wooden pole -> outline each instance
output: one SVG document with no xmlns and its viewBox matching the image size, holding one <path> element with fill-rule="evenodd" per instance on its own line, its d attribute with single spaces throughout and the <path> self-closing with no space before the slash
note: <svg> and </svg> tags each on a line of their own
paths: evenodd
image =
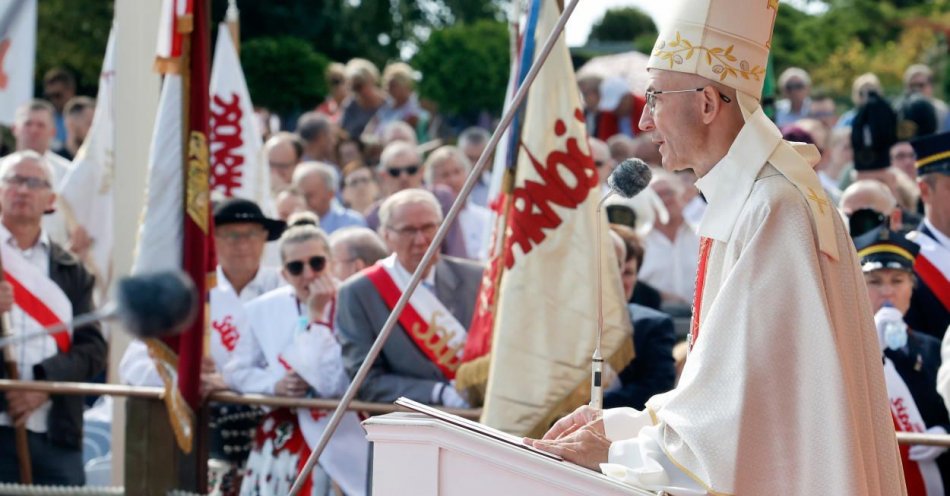
<svg viewBox="0 0 950 496">
<path fill-rule="evenodd" d="M 19 426 L 14 425 L 15 441 L 20 477 L 20 482 L 24 484 L 32 484 L 32 468 L 28 440 L 28 433 L 25 425 Z M 3 350 L 3 359 L 7 377 L 12 380 L 19 380 L 19 372 L 17 363 L 13 353 L 13 346 L 6 346 Z M 12 329 L 8 312 L 4 312 L 0 318 L 0 332 L 4 338 L 12 336 Z M 0 279 L 3 275 L 3 269 L 2 258 L 0 258 Z M 8 413 L 12 423 L 15 422 L 13 415 Z"/>
</svg>

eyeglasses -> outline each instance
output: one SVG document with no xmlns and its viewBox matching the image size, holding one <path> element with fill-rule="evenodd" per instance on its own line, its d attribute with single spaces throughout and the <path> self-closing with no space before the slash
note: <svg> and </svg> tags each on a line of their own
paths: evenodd
<svg viewBox="0 0 950 496">
<path fill-rule="evenodd" d="M 285 262 L 284 266 L 287 272 L 292 276 L 299 276 L 303 273 L 305 261 L 302 260 L 297 260 L 293 261 Z M 314 256 L 309 258 L 306 262 L 309 265 L 313 272 L 318 273 L 322 271 L 326 266 L 327 259 L 323 256 Z"/>
<path fill-rule="evenodd" d="M 398 235 L 405 238 L 415 238 L 416 235 L 420 233 L 426 238 L 431 238 L 435 233 L 439 225 L 432 223 L 419 226 L 408 226 L 400 228 L 396 228 L 391 226 L 387 227 Z"/>
<path fill-rule="evenodd" d="M 413 176 L 419 171 L 420 167 L 419 165 L 411 165 L 411 166 L 399 168 L 387 168 L 386 170 L 389 175 L 394 178 L 398 178 L 404 173 L 409 176 Z"/>
<path fill-rule="evenodd" d="M 267 237 L 267 233 L 264 229 L 259 230 L 249 231 L 244 232 L 238 231 L 220 231 L 215 233 L 215 237 L 220 240 L 230 244 L 235 244 L 249 240 L 261 240 Z"/>
<path fill-rule="evenodd" d="M 786 91 L 793 91 L 802 90 L 806 88 L 806 84 L 798 82 L 793 82 L 795 83 L 788 83 L 785 87 Z"/>
<path fill-rule="evenodd" d="M 51 184 L 46 180 L 41 178 L 16 175 L 11 175 L 3 178 L 3 182 L 8 185 L 14 187 L 25 186 L 30 190 L 46 189 L 51 187 Z"/>
<path fill-rule="evenodd" d="M 691 93 L 705 91 L 705 86 L 700 88 L 681 90 L 673 90 L 663 91 L 649 90 L 645 92 L 647 106 L 651 116 L 654 114 L 656 102 L 656 96 L 663 94 Z M 727 96 L 719 92 L 719 97 L 726 103 L 730 103 L 731 99 Z"/>
<path fill-rule="evenodd" d="M 330 80 L 330 85 L 333 86 L 338 86 L 344 83 L 344 79 L 338 78 L 334 78 Z"/>
</svg>

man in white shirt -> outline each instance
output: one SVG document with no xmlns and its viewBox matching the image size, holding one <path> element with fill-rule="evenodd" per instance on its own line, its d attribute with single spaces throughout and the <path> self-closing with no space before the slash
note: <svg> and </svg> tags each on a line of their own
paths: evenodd
<svg viewBox="0 0 950 496">
<path fill-rule="evenodd" d="M 63 179 L 72 167 L 70 162 L 65 158 L 53 152 L 51 146 L 56 134 L 56 127 L 54 119 L 56 110 L 49 102 L 42 100 L 34 100 L 17 109 L 12 130 L 16 141 L 16 147 L 18 151 L 31 150 L 41 154 L 52 169 L 53 175 L 52 183 L 54 192 L 58 191 Z M 58 199 L 50 209 L 50 214 L 45 216 L 43 220 L 43 228 L 55 242 L 65 245 L 69 237 L 65 217 L 58 210 Z"/>
<path fill-rule="evenodd" d="M 439 148 L 432 152 L 426 160 L 424 166 L 426 181 L 430 186 L 441 185 L 447 187 L 457 196 L 461 190 L 468 175 L 472 169 L 472 165 L 468 158 L 455 146 L 447 145 Z M 475 260 L 483 260 L 487 259 L 489 239 L 491 232 L 491 213 L 489 209 L 473 202 L 470 197 L 463 208 L 459 213 L 458 218 L 464 240 L 467 258 Z"/>
<path fill-rule="evenodd" d="M 684 203 L 684 186 L 681 180 L 671 173 L 661 170 L 655 170 L 650 187 L 662 201 L 668 213 L 668 220 L 665 224 L 658 222 L 654 224 L 652 230 L 644 237 L 644 260 L 639 272 L 639 278 L 661 292 L 663 303 L 686 305 L 692 302 L 695 285 L 695 278 L 699 248 L 699 238 L 696 234 L 694 227 L 686 222 L 683 215 Z"/>
<path fill-rule="evenodd" d="M 41 225 L 43 214 L 54 204 L 56 196 L 52 189 L 53 174 L 44 157 L 33 151 L 27 150 L 14 153 L 0 161 L 0 237 L 7 271 L 12 275 L 19 268 L 22 286 L 14 294 L 16 301 L 10 301 L 8 282 L 0 283 L 0 313 L 9 312 L 12 334 L 25 334 L 43 329 L 40 323 L 52 315 L 61 322 L 93 310 L 94 279 L 76 258 L 51 240 Z M 0 470 L 1 482 L 19 482 L 19 477 L 13 426 L 26 426 L 34 484 L 83 485 L 85 480 L 82 456 L 82 422 L 83 402 L 81 396 L 57 396 L 35 391 L 7 391 L 0 401 Z M 106 345 L 97 324 L 76 328 L 71 333 L 59 333 L 12 346 L 21 378 L 25 380 L 70 381 L 89 381 L 105 367 Z M 21 299 L 29 291 L 44 304 L 42 309 Z M 36 281 L 37 286 L 28 285 L 27 280 Z"/>
</svg>

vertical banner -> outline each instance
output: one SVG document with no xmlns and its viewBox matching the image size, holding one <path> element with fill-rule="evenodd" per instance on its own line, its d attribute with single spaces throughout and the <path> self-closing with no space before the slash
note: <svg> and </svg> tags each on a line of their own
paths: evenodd
<svg viewBox="0 0 950 496">
<path fill-rule="evenodd" d="M 33 79 L 36 45 L 37 13 L 37 0 L 5 0 L 0 3 L 0 125 L 12 126 L 16 109 L 33 98 Z"/>
</svg>

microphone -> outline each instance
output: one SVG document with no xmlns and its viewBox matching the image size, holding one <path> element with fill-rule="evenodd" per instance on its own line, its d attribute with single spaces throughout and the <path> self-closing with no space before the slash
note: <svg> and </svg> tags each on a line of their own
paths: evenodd
<svg viewBox="0 0 950 496">
<path fill-rule="evenodd" d="M 141 339 L 170 336 L 178 334 L 187 328 L 196 318 L 198 306 L 198 297 L 196 288 L 192 280 L 181 271 L 163 271 L 125 277 L 117 283 L 115 301 L 110 301 L 97 310 L 76 317 L 69 322 L 52 325 L 35 332 L 0 338 L 0 348 L 13 344 L 17 344 L 72 328 L 80 327 L 101 320 L 117 319 L 134 336 Z"/>
<path fill-rule="evenodd" d="M 598 317 L 595 349 L 592 358 L 591 396 L 590 407 L 600 410 L 603 408 L 603 358 L 601 348 L 601 344 L 604 325 L 603 308 L 602 255 L 603 248 L 602 207 L 605 201 L 615 193 L 625 198 L 631 198 L 645 189 L 650 182 L 652 175 L 648 165 L 642 160 L 638 158 L 628 158 L 620 163 L 607 178 L 607 184 L 610 189 L 598 204 L 596 218 L 597 225 L 596 238 L 597 246 L 595 252 Z"/>
<path fill-rule="evenodd" d="M 616 193 L 625 198 L 631 198 L 638 194 L 646 188 L 652 178 L 652 174 L 647 164 L 642 160 L 638 158 L 628 158 L 620 163 L 613 171 L 607 179 L 607 184 L 610 189 L 610 194 Z"/>
</svg>

